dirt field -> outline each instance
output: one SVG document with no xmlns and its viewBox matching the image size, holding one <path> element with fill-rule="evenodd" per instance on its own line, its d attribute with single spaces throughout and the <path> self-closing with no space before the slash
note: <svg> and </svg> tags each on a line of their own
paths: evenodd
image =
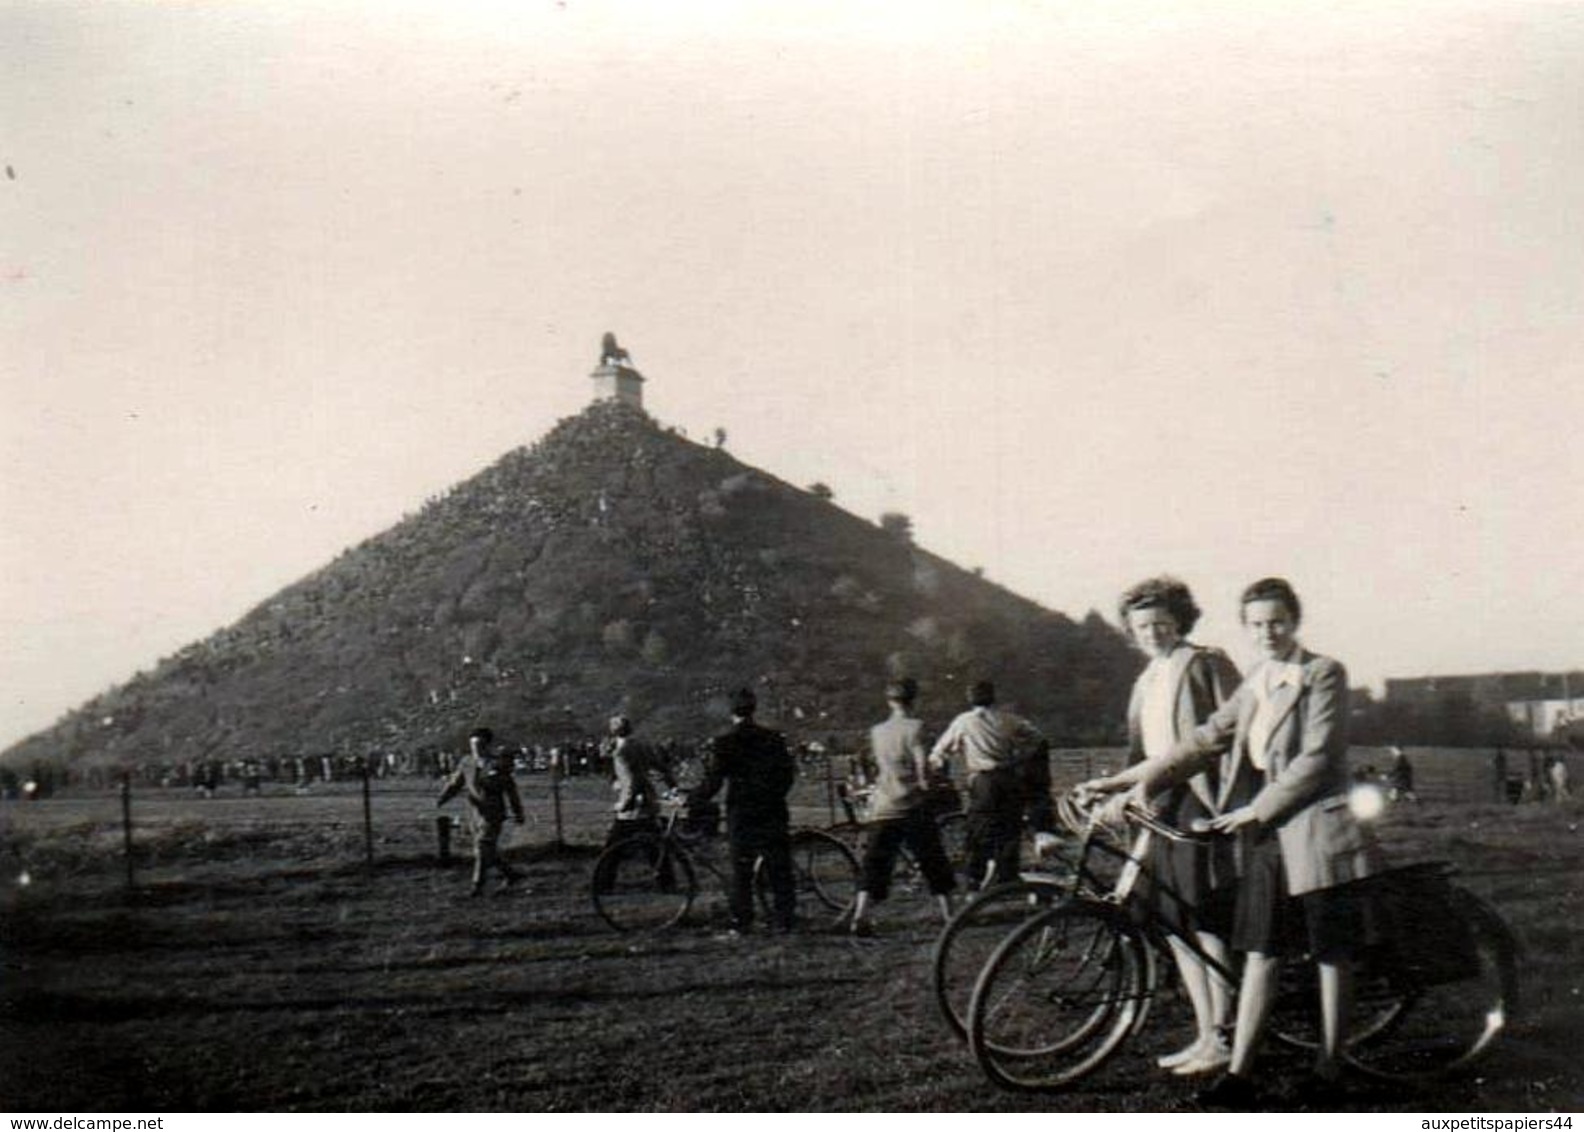
<svg viewBox="0 0 1584 1132">
<path fill-rule="evenodd" d="M 204 799 L 155 792 L 135 797 L 137 890 L 126 893 L 117 797 L 108 794 L 0 804 L 0 1108 L 25 1111 L 290 1110 L 1167 1110 L 1188 1108 L 1190 1087 L 1145 1067 L 1147 1059 L 1185 1039 L 1179 1009 L 1167 1005 L 1131 1054 L 1098 1079 L 1061 1096 L 1019 1097 L 993 1088 L 935 1016 L 926 981 L 933 930 L 923 898 L 901 896 L 882 907 L 880 938 L 859 944 L 833 934 L 716 939 L 721 902 L 713 884 L 698 924 L 649 940 L 615 935 L 592 912 L 587 895 L 592 848 L 602 832 L 603 783 L 572 781 L 564 808 L 569 848 L 553 849 L 544 779 L 523 780 L 534 821 L 509 835 L 510 855 L 528 871 L 528 890 L 469 900 L 465 862 L 437 865 L 431 787 L 426 783 L 380 783 L 375 796 L 376 868 L 365 867 L 361 804 L 355 789 Z M 1462 883 L 1495 904 L 1526 946 L 1524 1015 L 1476 1068 L 1431 1090 L 1395 1093 L 1360 1087 L 1338 1106 L 1371 1111 L 1531 1111 L 1578 1109 L 1584 1099 L 1584 945 L 1584 847 L 1578 807 L 1430 804 L 1395 808 L 1382 827 L 1398 861 L 1449 858 L 1463 869 Z M 827 814 L 822 784 L 800 785 L 799 820 L 821 825 Z M 1296 1078 L 1302 1065 L 1274 1049 L 1265 1063 L 1274 1082 Z"/>
</svg>

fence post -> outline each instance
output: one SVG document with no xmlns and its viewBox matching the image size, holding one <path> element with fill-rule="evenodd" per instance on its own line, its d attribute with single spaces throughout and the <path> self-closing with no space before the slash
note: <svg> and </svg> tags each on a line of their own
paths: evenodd
<svg viewBox="0 0 1584 1132">
<path fill-rule="evenodd" d="M 563 822 L 561 788 L 563 775 L 562 754 L 559 750 L 552 754 L 550 768 L 555 834 L 554 844 L 557 849 L 564 848 Z"/>
<path fill-rule="evenodd" d="M 828 747 L 825 754 L 827 798 L 829 817 L 829 825 L 834 826 L 836 822 L 836 790 L 833 763 L 833 753 Z"/>
<path fill-rule="evenodd" d="M 121 795 L 124 841 L 124 850 L 126 881 L 126 888 L 131 893 L 135 888 L 133 849 L 133 830 L 131 812 L 131 770 L 122 770 Z"/>
<path fill-rule="evenodd" d="M 375 864 L 373 826 L 372 821 L 370 760 L 363 756 L 360 760 L 362 783 L 362 798 L 367 866 L 372 870 Z"/>
</svg>

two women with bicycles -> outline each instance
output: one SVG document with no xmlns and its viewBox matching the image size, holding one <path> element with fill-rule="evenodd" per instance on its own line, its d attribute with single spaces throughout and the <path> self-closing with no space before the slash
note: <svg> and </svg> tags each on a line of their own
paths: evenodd
<svg viewBox="0 0 1584 1132">
<path fill-rule="evenodd" d="M 1257 1096 L 1250 1072 L 1274 1002 L 1281 955 L 1295 945 L 1313 954 L 1319 972 L 1321 1033 L 1311 1089 L 1320 1093 L 1335 1086 L 1347 1035 L 1353 956 L 1363 937 L 1363 902 L 1354 883 L 1380 871 L 1378 852 L 1368 829 L 1354 819 L 1347 805 L 1347 673 L 1337 661 L 1308 652 L 1296 638 L 1302 607 L 1289 582 L 1267 577 L 1248 586 L 1241 598 L 1241 617 L 1261 658 L 1225 704 L 1160 757 L 1147 759 L 1116 775 L 1083 784 L 1087 792 L 1146 795 L 1188 775 L 1215 767 L 1220 776 L 1220 814 L 1207 820 L 1211 830 L 1238 835 L 1239 873 L 1231 943 L 1245 958 L 1228 1072 L 1200 1096 L 1207 1103 L 1241 1108 Z M 1248 802 L 1234 802 L 1243 788 L 1252 790 Z"/>
</svg>

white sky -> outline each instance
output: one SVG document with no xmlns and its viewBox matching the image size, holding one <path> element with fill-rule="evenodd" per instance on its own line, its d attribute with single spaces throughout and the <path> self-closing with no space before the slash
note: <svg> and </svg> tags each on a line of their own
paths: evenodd
<svg viewBox="0 0 1584 1132">
<path fill-rule="evenodd" d="M 798 485 L 822 479 L 854 513 L 909 512 L 922 544 L 1073 617 L 1161 570 L 1187 579 L 1208 611 L 1197 638 L 1239 650 L 1235 594 L 1255 576 L 1286 574 L 1307 601 L 1306 642 L 1347 662 L 1355 679 L 1584 664 L 1584 398 L 1577 324 L 1584 293 L 1584 6 L 1543 2 L 1237 3 L 613 3 L 133 3 L 0 0 L 0 226 L 0 745 L 215 629 L 584 405 L 601 332 L 614 329 L 646 375 L 649 410 L 701 440 L 719 424 L 736 455 Z"/>
</svg>

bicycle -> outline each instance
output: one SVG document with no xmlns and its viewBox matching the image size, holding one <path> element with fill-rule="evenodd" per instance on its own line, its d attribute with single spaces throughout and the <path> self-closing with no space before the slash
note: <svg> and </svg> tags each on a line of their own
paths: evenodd
<svg viewBox="0 0 1584 1132">
<path fill-rule="evenodd" d="M 687 808 L 682 798 L 666 798 L 657 828 L 634 833 L 605 848 L 594 864 L 590 890 L 596 911 L 609 926 L 623 932 L 660 932 L 683 921 L 698 897 L 700 868 L 724 887 L 730 886 L 730 862 L 723 859 L 713 821 L 697 825 L 684 820 Z M 850 913 L 860 882 L 859 863 L 850 849 L 837 838 L 820 830 L 798 829 L 790 833 L 790 847 L 800 909 L 818 927 L 835 928 Z M 755 869 L 755 892 L 760 905 L 767 910 L 770 897 L 768 877 L 761 858 Z"/>
<path fill-rule="evenodd" d="M 1002 938 L 976 980 L 966 1018 L 969 1046 L 982 1069 L 998 1085 L 1023 1092 L 1063 1090 L 1111 1060 L 1145 1027 L 1159 990 L 1161 956 L 1169 939 L 1177 939 L 1218 975 L 1236 986 L 1235 973 L 1204 952 L 1191 929 L 1198 912 L 1156 878 L 1149 879 L 1181 904 L 1188 927 L 1180 929 L 1146 907 L 1123 907 L 1135 879 L 1149 874 L 1139 849 L 1113 844 L 1091 820 L 1081 841 L 1075 874 L 1067 885 L 1041 889 L 1050 900 Z M 1433 862 L 1388 871 L 1373 881 L 1379 906 L 1393 908 L 1421 934 L 1429 928 L 1439 950 L 1412 947 L 1405 933 L 1361 954 L 1355 968 L 1355 1021 L 1343 1056 L 1349 1065 L 1373 1079 L 1426 1080 L 1465 1065 L 1486 1050 L 1518 1007 L 1517 944 L 1496 911 L 1450 881 L 1451 867 Z M 1274 1038 L 1293 1047 L 1313 1049 L 1317 1042 L 1315 1024 L 1291 1017 L 1294 994 L 1311 1004 L 1315 995 L 1300 961 L 1286 963 Z M 1155 836 L 1191 841 L 1205 837 L 1175 829 L 1136 806 L 1127 807 L 1128 817 Z M 1122 866 L 1109 891 L 1089 862 L 1096 851 Z"/>
<path fill-rule="evenodd" d="M 934 999 L 946 1025 L 959 1040 L 966 1040 L 972 993 L 979 974 L 1001 941 L 1022 922 L 1072 893 L 1074 870 L 1063 855 L 1049 851 L 1036 857 L 1036 864 L 1013 879 L 991 884 L 974 892 L 942 929 L 931 951 L 931 982 Z"/>
<path fill-rule="evenodd" d="M 931 978 L 933 995 L 944 1022 L 960 1041 L 968 1036 L 968 1012 L 975 983 L 989 958 L 1008 932 L 1039 911 L 1074 893 L 1079 877 L 1074 858 L 1064 842 L 1033 835 L 1024 847 L 1020 858 L 1034 862 L 1013 878 L 989 878 L 989 882 L 977 888 L 942 930 L 931 952 Z M 1054 809 L 1071 834 L 1082 837 L 1086 816 L 1074 809 L 1070 798 L 1058 797 Z M 1086 881 L 1102 891 L 1110 889 L 1114 877 L 1101 882 L 1091 865 Z"/>
<path fill-rule="evenodd" d="M 1037 863 L 1009 881 L 988 885 L 975 893 L 942 930 L 931 953 L 932 993 L 944 1022 L 958 1039 L 967 1040 L 971 996 L 980 974 L 999 945 L 1014 928 L 1082 888 L 1087 895 L 1101 899 L 1132 879 L 1124 880 L 1127 863 L 1144 852 L 1139 844 L 1128 854 L 1113 847 L 1130 837 L 1123 825 L 1096 826 L 1092 816 L 1077 804 L 1072 794 L 1057 797 L 1055 809 L 1060 822 L 1082 843 L 1087 834 L 1107 839 L 1081 850 L 1083 870 L 1070 850 L 1062 843 L 1049 843 L 1030 857 Z M 1105 859 L 1097 863 L 1096 851 Z"/>
<path fill-rule="evenodd" d="M 873 790 L 873 786 L 856 786 L 846 780 L 837 784 L 837 797 L 846 818 L 827 827 L 826 832 L 841 839 L 861 860 L 866 844 L 867 834 L 873 823 L 869 813 Z M 931 805 L 937 810 L 936 823 L 942 847 L 956 874 L 961 878 L 966 868 L 966 816 L 953 790 L 948 801 L 932 800 Z M 910 847 L 903 845 L 898 854 L 895 881 L 896 888 L 906 891 L 922 890 L 923 876 Z"/>
</svg>

